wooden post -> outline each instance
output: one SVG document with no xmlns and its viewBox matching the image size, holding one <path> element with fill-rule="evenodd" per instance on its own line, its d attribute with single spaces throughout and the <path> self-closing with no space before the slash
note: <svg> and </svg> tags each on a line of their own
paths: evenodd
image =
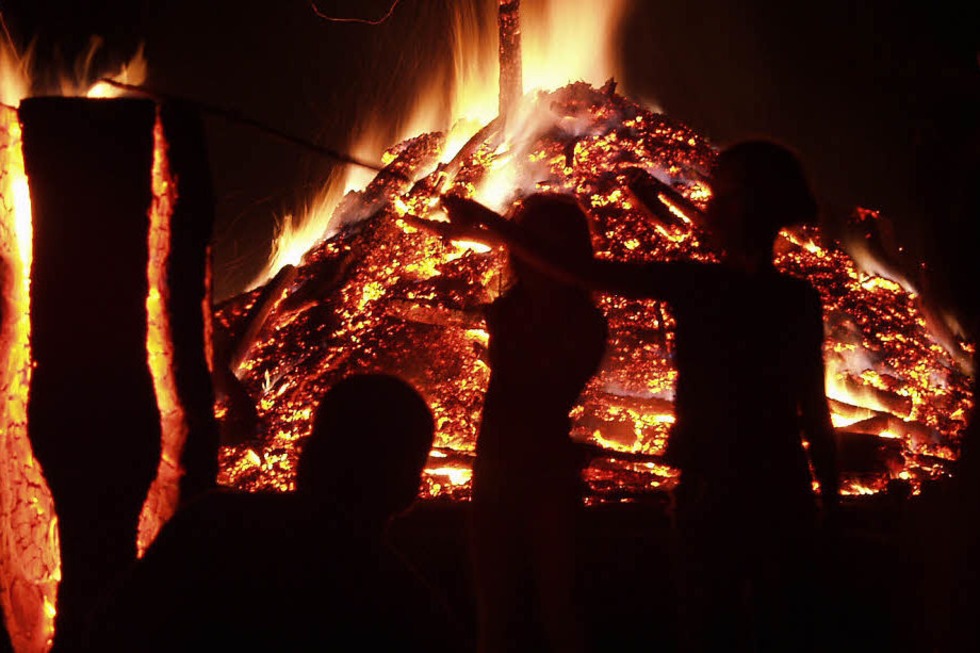
<svg viewBox="0 0 980 653">
<path fill-rule="evenodd" d="M 56 641 L 72 642 L 104 592 L 150 542 L 184 497 L 214 486 L 217 473 L 217 438 L 209 364 L 210 314 L 210 245 L 213 209 L 203 132 L 195 114 L 181 106 L 159 106 L 147 100 L 90 100 L 78 98 L 35 98 L 22 102 L 23 150 L 33 212 L 33 260 L 30 272 L 30 323 L 33 370 L 28 399 L 27 428 L 31 445 L 50 488 L 60 536 L 61 582 L 57 599 Z"/>
<path fill-rule="evenodd" d="M 523 95 L 520 13 L 520 0 L 499 0 L 498 20 L 499 32 L 499 59 L 500 65 L 499 88 L 499 115 L 505 119 L 516 106 Z"/>
<path fill-rule="evenodd" d="M 30 292 L 33 371 L 28 404 L 28 427 L 31 443 L 52 491 L 60 536 L 62 574 L 55 627 L 58 638 L 71 639 L 110 582 L 135 559 L 137 522 L 160 457 L 160 418 L 147 359 L 148 236 L 156 107 L 151 101 L 35 98 L 21 104 L 25 166 L 30 183 L 34 234 Z"/>
<path fill-rule="evenodd" d="M 212 296 L 211 244 L 214 219 L 214 203 L 205 137 L 199 114 L 190 107 L 174 103 L 164 103 L 159 110 L 168 149 L 167 157 L 177 185 L 176 199 L 171 219 L 170 255 L 167 268 L 167 282 L 170 292 L 167 308 L 171 319 L 176 389 L 187 419 L 188 435 L 181 456 L 180 499 L 181 503 L 216 485 L 218 469 L 218 432 L 214 414 L 214 394 L 212 386 L 210 353 Z"/>
</svg>

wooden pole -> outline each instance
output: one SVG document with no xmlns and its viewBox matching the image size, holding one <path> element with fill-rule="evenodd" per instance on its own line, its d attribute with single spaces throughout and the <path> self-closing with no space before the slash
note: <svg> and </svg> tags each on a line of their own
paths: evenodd
<svg viewBox="0 0 980 653">
<path fill-rule="evenodd" d="M 155 104 L 144 100 L 91 100 L 71 98 L 33 98 L 21 103 L 25 168 L 30 182 L 34 230 L 30 292 L 33 371 L 28 404 L 29 438 L 52 491 L 60 534 L 62 579 L 58 594 L 56 638 L 70 642 L 111 582 L 135 560 L 137 521 L 160 457 L 161 423 L 147 358 L 148 239 Z"/>
<path fill-rule="evenodd" d="M 515 107 L 523 94 L 520 13 L 520 0 L 499 0 L 498 20 L 499 32 L 499 59 L 500 63 L 499 90 L 499 115 L 505 119 Z"/>
</svg>

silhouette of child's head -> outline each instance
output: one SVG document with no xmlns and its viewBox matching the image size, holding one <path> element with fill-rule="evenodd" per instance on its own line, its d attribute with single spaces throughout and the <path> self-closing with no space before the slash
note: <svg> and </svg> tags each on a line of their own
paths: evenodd
<svg viewBox="0 0 980 653">
<path fill-rule="evenodd" d="M 514 215 L 514 219 L 522 228 L 523 237 L 528 240 L 535 250 L 545 253 L 549 258 L 574 264 L 580 264 L 594 258 L 588 217 L 574 198 L 568 196 L 551 193 L 537 193 L 529 196 L 523 200 Z M 519 276 L 524 276 L 527 272 L 526 266 L 518 262 L 512 261 Z"/>
<path fill-rule="evenodd" d="M 312 434 L 303 447 L 297 471 L 297 491 L 317 501 L 333 502 L 369 517 L 384 518 L 405 510 L 418 494 L 421 475 L 433 442 L 434 422 L 428 406 L 415 389 L 397 377 L 381 374 L 366 374 L 346 378 L 335 385 L 325 394 L 316 412 Z"/>
<path fill-rule="evenodd" d="M 734 243 L 752 248 L 770 247 L 780 229 L 793 224 L 810 223 L 816 218 L 817 206 L 801 165 L 796 155 L 783 146 L 764 140 L 753 140 L 739 143 L 724 150 L 718 156 L 711 183 L 713 194 L 708 213 L 712 228 L 730 245 Z"/>
</svg>

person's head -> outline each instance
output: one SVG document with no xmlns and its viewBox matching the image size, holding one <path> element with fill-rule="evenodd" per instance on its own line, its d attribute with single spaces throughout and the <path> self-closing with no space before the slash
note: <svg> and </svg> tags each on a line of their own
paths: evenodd
<svg viewBox="0 0 980 653">
<path fill-rule="evenodd" d="M 297 472 L 297 492 L 316 501 L 331 502 L 369 518 L 382 520 L 408 508 L 418 494 L 421 475 L 433 442 L 434 422 L 430 409 L 415 389 L 396 377 L 383 374 L 366 374 L 344 378 L 325 393 L 316 411 L 312 433 L 303 446 Z"/>
<path fill-rule="evenodd" d="M 709 229 L 727 255 L 771 258 L 772 246 L 779 231 L 786 226 L 815 221 L 817 206 L 798 157 L 785 147 L 766 140 L 752 140 L 738 143 L 723 150 L 718 156 L 711 180 L 712 196 L 707 213 Z"/>
<path fill-rule="evenodd" d="M 566 261 L 574 266 L 586 262 L 594 257 L 588 217 L 573 197 L 552 193 L 535 193 L 524 199 L 514 213 L 514 220 L 522 228 L 522 234 L 533 248 L 545 254 L 552 260 Z M 518 278 L 524 281 L 541 277 L 550 282 L 550 277 L 545 277 L 517 259 L 511 258 L 511 265 Z"/>
</svg>

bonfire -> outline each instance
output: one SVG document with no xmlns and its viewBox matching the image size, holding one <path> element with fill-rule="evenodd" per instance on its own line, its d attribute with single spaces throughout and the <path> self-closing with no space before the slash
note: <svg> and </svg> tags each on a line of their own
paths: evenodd
<svg viewBox="0 0 980 653">
<path fill-rule="evenodd" d="M 715 260 L 701 236 L 700 215 L 711 194 L 705 181 L 716 152 L 711 143 L 680 122 L 622 96 L 613 79 L 598 87 L 579 81 L 551 91 L 519 92 L 520 41 L 513 40 L 515 2 L 501 4 L 500 113 L 460 146 L 449 132 L 420 133 L 385 150 L 384 167 L 365 188 L 347 193 L 332 212 L 333 233 L 310 249 L 297 267 L 287 266 L 268 284 L 220 305 L 216 322 L 235 352 L 228 364 L 257 407 L 258 432 L 229 439 L 221 454 L 222 483 L 241 488 L 289 490 L 301 441 L 309 435 L 316 399 L 335 381 L 361 371 L 384 371 L 402 376 L 421 390 L 436 416 L 438 433 L 425 478 L 424 497 L 467 497 L 473 452 L 489 370 L 486 360 L 487 333 L 480 310 L 508 285 L 504 253 L 475 243 L 450 240 L 416 228 L 405 216 L 444 222 L 439 200 L 445 193 L 477 198 L 504 213 L 530 192 L 547 191 L 572 195 L 588 210 L 597 257 L 617 261 Z M 825 308 L 827 391 L 840 439 L 846 494 L 866 494 L 897 486 L 916 493 L 924 482 L 950 474 L 970 406 L 968 343 L 941 341 L 933 335 L 917 294 L 907 283 L 866 271 L 837 243 L 828 241 L 815 226 L 783 231 L 774 252 L 779 270 L 808 279 L 819 291 Z M 582 448 L 592 501 L 633 500 L 672 488 L 678 474 L 661 461 L 673 419 L 673 324 L 669 305 L 602 294 L 598 299 L 611 328 L 607 358 L 573 410 L 573 436 Z M 875 240 L 885 219 L 873 210 L 857 209 L 851 230 Z M 364 442 L 364 472 L 370 475 L 372 442 Z M 235 408 L 226 400 L 218 415 L 231 424 Z"/>
</svg>

